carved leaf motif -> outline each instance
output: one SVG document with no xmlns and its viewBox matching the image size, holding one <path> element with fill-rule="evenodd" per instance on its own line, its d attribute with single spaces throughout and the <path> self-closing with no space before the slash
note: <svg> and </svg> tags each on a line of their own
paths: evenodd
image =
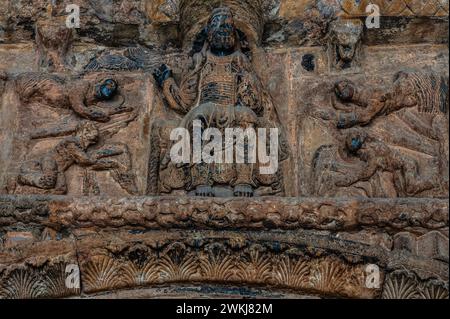
<svg viewBox="0 0 450 319">
<path fill-rule="evenodd" d="M 208 278 L 213 281 L 224 281 L 229 280 L 233 277 L 234 273 L 234 258 L 224 252 L 218 251 L 220 252 L 212 252 L 209 254 L 205 253 L 200 255 L 199 259 L 200 263 L 200 267 L 202 278 Z"/>
<path fill-rule="evenodd" d="M 305 286 L 308 280 L 309 276 L 310 268 L 307 262 L 299 260 L 295 261 L 288 257 L 283 257 L 278 260 L 277 268 L 274 274 L 275 281 L 279 284 L 284 286 L 295 287 L 300 288 Z"/>
<path fill-rule="evenodd" d="M 424 285 L 424 287 L 420 290 L 420 294 L 421 298 L 426 299 L 449 299 L 449 295 L 448 288 L 446 288 L 441 285 L 435 285 L 431 283 L 429 283 Z"/>
<path fill-rule="evenodd" d="M 45 293 L 46 297 L 64 297 L 79 293 L 80 289 L 71 289 L 67 288 L 66 284 L 66 280 L 67 276 L 65 264 L 60 264 L 55 267 L 53 267 L 46 271 L 44 281 L 46 289 Z"/>
<path fill-rule="evenodd" d="M 45 288 L 42 282 L 39 277 L 35 272 L 20 269 L 14 271 L 0 286 L 0 297 L 7 299 L 25 299 L 38 298 L 43 296 L 45 292 Z"/>
<path fill-rule="evenodd" d="M 121 283 L 123 279 L 119 276 L 120 268 L 117 261 L 112 258 L 108 256 L 101 255 L 92 257 L 86 266 L 84 271 L 83 282 L 87 289 L 91 291 L 97 291 L 101 290 L 110 289 L 114 287 L 118 287 Z"/>
<path fill-rule="evenodd" d="M 45 298 L 66 297 L 79 293 L 79 289 L 70 289 L 66 287 L 66 280 L 65 263 L 58 263 L 54 265 L 38 269 L 31 268 L 27 269 L 17 269 L 13 271 L 0 281 L 0 298 L 13 299 L 24 299 Z"/>
<path fill-rule="evenodd" d="M 314 269 L 310 278 L 310 283 L 311 287 L 324 292 L 335 293 L 342 291 L 345 286 L 346 282 L 346 269 L 340 264 L 331 260 L 321 260 L 315 265 Z"/>
<path fill-rule="evenodd" d="M 266 282 L 271 280 L 272 276 L 272 267 L 271 260 L 263 254 L 257 249 L 251 249 L 248 257 L 248 261 L 245 261 L 238 263 L 237 271 L 236 276 L 241 280 L 247 282 Z"/>
<path fill-rule="evenodd" d="M 403 274 L 399 275 L 394 275 L 389 275 L 383 291 L 382 298 L 385 299 L 418 299 L 417 283 L 414 279 L 409 276 Z"/>
<path fill-rule="evenodd" d="M 169 281 L 186 281 L 192 279 L 197 273 L 197 261 L 194 255 L 189 255 L 184 258 L 181 262 L 177 263 L 168 256 L 164 256 L 161 260 L 160 265 L 161 263 L 161 276 L 164 280 Z"/>
<path fill-rule="evenodd" d="M 130 262 L 125 263 L 122 267 L 122 271 L 121 272 L 124 278 L 124 280 L 129 286 L 136 285 L 142 286 L 151 283 L 157 282 L 159 278 L 159 266 L 155 258 L 151 258 L 141 267 L 134 263 Z"/>
</svg>

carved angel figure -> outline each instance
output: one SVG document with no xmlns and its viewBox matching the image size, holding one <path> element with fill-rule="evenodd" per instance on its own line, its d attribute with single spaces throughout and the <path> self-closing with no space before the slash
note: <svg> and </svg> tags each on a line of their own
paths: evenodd
<svg viewBox="0 0 450 319">
<path fill-rule="evenodd" d="M 260 81 L 253 70 L 249 59 L 241 48 L 240 35 L 234 24 L 234 19 L 230 9 L 226 7 L 213 10 L 206 31 L 206 37 L 202 50 L 193 56 L 193 63 L 188 74 L 184 77 L 179 85 L 175 81 L 169 68 L 165 65 L 155 71 L 155 78 L 162 88 L 169 107 L 184 116 L 180 125 L 192 132 L 193 120 L 202 120 L 203 129 L 216 128 L 222 132 L 227 128 L 280 128 L 278 117 L 269 95 L 264 90 Z M 272 193 L 281 193 L 280 173 L 272 175 L 260 175 L 256 169 L 258 164 L 232 164 L 204 163 L 190 164 L 186 167 L 178 167 L 166 159 L 161 166 L 162 192 L 169 192 L 173 189 L 182 188 L 193 191 L 196 196 L 220 196 L 218 189 L 231 189 L 231 195 L 249 197 L 256 195 L 254 190 L 260 186 L 271 188 Z M 287 144 L 282 133 L 279 135 L 279 160 L 287 159 Z"/>
<path fill-rule="evenodd" d="M 118 144 L 113 144 L 105 145 L 101 148 L 91 152 L 87 151 L 90 147 L 98 143 L 99 137 L 99 131 L 95 124 L 88 122 L 82 122 L 78 126 L 74 135 L 64 139 L 52 150 L 50 151 L 40 159 L 27 162 L 22 165 L 18 177 L 19 184 L 46 190 L 54 194 L 62 195 L 67 193 L 67 189 L 65 173 L 71 166 L 76 164 L 85 167 L 98 171 L 110 170 L 114 179 L 119 183 L 121 187 L 131 194 L 137 194 L 134 175 L 131 171 L 131 165 L 129 161 L 129 152 L 126 145 Z"/>
<path fill-rule="evenodd" d="M 334 109 L 319 115 L 323 119 L 332 120 L 344 137 L 347 129 L 354 130 L 358 127 L 365 132 L 365 138 L 355 140 L 355 147 L 348 143 L 346 149 L 336 145 L 324 145 L 315 154 L 313 166 L 314 193 L 320 195 L 325 193 L 332 196 L 347 191 L 349 187 L 362 189 L 361 183 L 377 184 L 370 188 L 374 191 L 364 191 L 364 196 L 377 197 L 420 196 L 432 196 L 441 197 L 448 193 L 448 158 L 449 154 L 448 143 L 448 78 L 432 72 L 414 71 L 401 71 L 396 74 L 392 85 L 387 88 L 360 88 L 348 80 L 342 80 L 336 83 L 334 89 L 337 100 L 333 103 Z"/>
<path fill-rule="evenodd" d="M 325 145 L 318 149 L 313 160 L 312 182 L 313 194 L 320 196 L 357 196 L 380 197 L 405 197 L 416 196 L 422 192 L 433 189 L 438 183 L 437 179 L 423 177 L 418 164 L 414 159 L 406 156 L 382 142 L 368 135 L 360 129 L 354 129 L 344 134 L 345 141 L 340 145 Z"/>
<path fill-rule="evenodd" d="M 118 81 L 112 78 L 107 78 L 97 83 L 92 83 L 86 80 L 77 80 L 69 84 L 65 79 L 57 75 L 42 73 L 22 73 L 16 79 L 16 91 L 23 103 L 39 102 L 57 108 L 67 108 L 71 109 L 78 115 L 83 118 L 99 122 L 108 122 L 112 115 L 133 111 L 133 109 L 126 104 L 119 92 Z"/>
</svg>

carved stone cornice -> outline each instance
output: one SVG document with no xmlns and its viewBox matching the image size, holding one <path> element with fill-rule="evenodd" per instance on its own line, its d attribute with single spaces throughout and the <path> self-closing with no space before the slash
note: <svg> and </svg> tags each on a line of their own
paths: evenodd
<svg viewBox="0 0 450 319">
<path fill-rule="evenodd" d="M 147 229 L 189 228 L 204 229 L 249 229 L 253 230 L 276 229 L 311 229 L 337 231 L 353 230 L 363 228 L 385 228 L 395 233 L 406 230 L 434 230 L 448 227 L 448 201 L 444 199 L 420 199 L 416 198 L 394 199 L 282 198 L 273 197 L 246 199 L 158 197 L 132 197 L 126 198 L 47 196 L 0 196 L 0 226 L 11 226 L 18 223 L 49 225 L 63 229 L 86 228 L 114 228 L 141 227 Z"/>
</svg>

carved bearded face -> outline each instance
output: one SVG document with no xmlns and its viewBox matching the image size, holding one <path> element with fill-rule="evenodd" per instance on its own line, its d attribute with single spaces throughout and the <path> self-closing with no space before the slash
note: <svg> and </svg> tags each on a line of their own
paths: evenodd
<svg viewBox="0 0 450 319">
<path fill-rule="evenodd" d="M 231 11 L 227 8 L 221 8 L 214 11 L 208 25 L 208 40 L 212 49 L 216 51 L 230 51 L 234 49 L 236 41 L 236 31 L 233 17 Z"/>
</svg>

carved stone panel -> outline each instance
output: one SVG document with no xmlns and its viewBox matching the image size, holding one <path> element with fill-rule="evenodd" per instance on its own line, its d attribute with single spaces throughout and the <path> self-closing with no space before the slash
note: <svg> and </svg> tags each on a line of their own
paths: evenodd
<svg viewBox="0 0 450 319">
<path fill-rule="evenodd" d="M 246 0 L 20 1 L 0 0 L 0 255 L 0 298 L 231 297 L 323 298 L 448 299 L 449 96 L 448 1 L 364 0 Z"/>
</svg>

